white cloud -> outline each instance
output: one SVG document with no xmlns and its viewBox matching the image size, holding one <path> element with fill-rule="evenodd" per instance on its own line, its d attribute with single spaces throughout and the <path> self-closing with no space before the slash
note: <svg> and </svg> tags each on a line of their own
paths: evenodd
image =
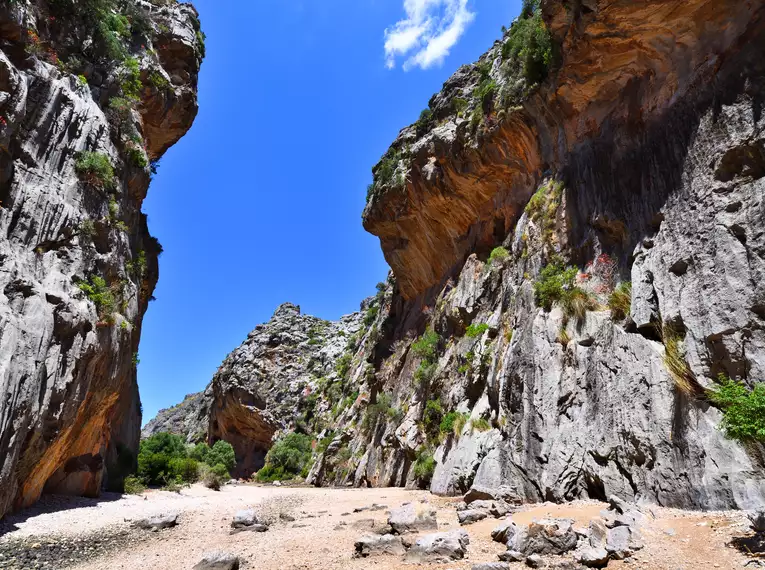
<svg viewBox="0 0 765 570">
<path fill-rule="evenodd" d="M 386 64 L 388 68 L 394 68 L 398 57 L 408 57 L 402 66 L 406 70 L 416 67 L 426 69 L 434 65 L 440 65 L 463 34 L 468 25 L 473 21 L 475 14 L 467 9 L 468 0 L 404 0 L 404 7 L 407 17 L 385 31 L 385 46 Z"/>
</svg>

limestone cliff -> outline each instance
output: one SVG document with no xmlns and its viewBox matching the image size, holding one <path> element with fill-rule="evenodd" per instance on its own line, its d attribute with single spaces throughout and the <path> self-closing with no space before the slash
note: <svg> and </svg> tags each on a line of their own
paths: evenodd
<svg viewBox="0 0 765 570">
<path fill-rule="evenodd" d="M 0 469 L 0 515 L 34 502 L 43 491 L 97 496 L 103 484 L 119 487 L 121 475 L 131 469 L 142 423 L 135 368 L 142 319 L 158 277 L 159 243 L 150 236 L 141 208 L 156 161 L 190 128 L 197 111 L 197 77 L 204 47 L 197 14 L 191 5 L 167 1 L 99 0 L 70 1 L 6 0 L 0 4 L 0 290 Z"/>
<path fill-rule="evenodd" d="M 763 201 L 765 166 L 762 107 L 765 84 L 763 2 L 580 0 L 572 2 L 543 2 L 538 13 L 530 7 L 476 64 L 459 68 L 416 124 L 404 129 L 375 169 L 363 225 L 379 238 L 393 274 L 367 309 L 358 346 L 349 345 L 336 375 L 343 391 L 359 395 L 308 429 L 335 439 L 316 460 L 307 480 L 315 484 L 420 485 L 442 494 L 458 494 L 475 486 L 492 488 L 511 501 L 555 501 L 615 494 L 631 500 L 690 508 L 748 508 L 765 503 L 765 451 L 760 443 L 743 446 L 725 437 L 719 428 L 722 415 L 704 396 L 720 372 L 751 385 L 765 378 Z M 553 273 L 572 272 L 562 290 L 577 290 L 570 303 L 546 302 L 540 284 Z M 219 418 L 233 405 L 213 391 Z M 610 298 L 614 291 L 627 298 L 620 311 Z M 321 387 L 321 401 L 332 401 L 331 388 Z M 519 50 L 521 30 L 534 29 Z"/>
</svg>

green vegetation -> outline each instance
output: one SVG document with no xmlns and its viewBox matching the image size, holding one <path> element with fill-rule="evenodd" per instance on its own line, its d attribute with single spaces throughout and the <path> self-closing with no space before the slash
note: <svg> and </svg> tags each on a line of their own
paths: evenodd
<svg viewBox="0 0 765 570">
<path fill-rule="evenodd" d="M 509 31 L 502 47 L 502 60 L 512 60 L 514 68 L 518 68 L 529 89 L 542 81 L 547 77 L 549 68 L 557 63 L 557 51 L 551 35 L 544 22 L 539 7 L 539 0 L 524 0 L 522 12 L 518 19 L 514 22 Z"/>
<path fill-rule="evenodd" d="M 621 282 L 609 296 L 608 305 L 613 319 L 619 320 L 623 320 L 630 314 L 631 306 L 631 301 L 632 287 L 631 282 L 627 281 L 628 282 Z"/>
<path fill-rule="evenodd" d="M 75 163 L 75 169 L 80 179 L 88 185 L 102 189 L 109 189 L 113 188 L 115 182 L 114 175 L 114 170 L 108 156 L 97 152 L 84 151 L 77 153 Z"/>
<path fill-rule="evenodd" d="M 687 362 L 681 346 L 682 340 L 678 332 L 672 326 L 664 325 L 662 333 L 662 338 L 665 349 L 663 360 L 665 366 L 678 391 L 688 396 L 692 395 L 696 392 L 697 384 L 696 379 Z"/>
<path fill-rule="evenodd" d="M 427 361 L 423 361 L 414 372 L 414 379 L 417 386 L 423 388 L 427 388 L 434 377 L 437 367 L 436 363 L 431 363 Z"/>
<path fill-rule="evenodd" d="M 235 462 L 233 447 L 225 441 L 217 441 L 211 450 L 206 444 L 200 444 L 188 451 L 182 437 L 168 433 L 158 433 L 141 442 L 138 458 L 138 482 L 142 485 L 154 485 L 172 488 L 176 486 L 195 482 L 209 471 L 213 471 L 219 474 L 221 479 L 227 480 L 229 471 L 234 468 Z"/>
<path fill-rule="evenodd" d="M 147 156 L 141 145 L 132 141 L 126 145 L 125 150 L 127 158 L 129 163 L 139 168 L 144 169 L 148 167 L 149 163 Z"/>
<path fill-rule="evenodd" d="M 257 479 L 264 482 L 288 479 L 306 475 L 309 467 L 312 454 L 312 441 L 310 437 L 304 434 L 292 432 L 276 441 L 267 454 L 265 466 L 257 472 Z"/>
<path fill-rule="evenodd" d="M 482 432 L 488 431 L 491 429 L 491 425 L 487 419 L 481 417 L 476 419 L 471 420 L 471 430 L 476 430 Z"/>
<path fill-rule="evenodd" d="M 137 477 L 132 475 L 125 478 L 123 486 L 125 494 L 139 495 L 144 492 L 146 488 L 142 481 Z"/>
<path fill-rule="evenodd" d="M 400 187 L 404 185 L 405 180 L 404 175 L 400 170 L 400 164 L 404 157 L 403 152 L 399 150 L 388 152 L 376 168 L 375 173 L 375 185 L 390 185 L 396 187 Z"/>
<path fill-rule="evenodd" d="M 120 76 L 120 86 L 125 97 L 132 99 L 139 99 L 141 90 L 143 87 L 140 77 L 141 72 L 139 63 L 137 59 L 133 57 L 129 57 L 124 60 L 124 68 Z"/>
<path fill-rule="evenodd" d="M 114 293 L 103 278 L 94 274 L 88 281 L 80 281 L 76 284 L 96 306 L 100 318 L 109 322 L 113 321 L 113 315 L 116 305 Z"/>
<path fill-rule="evenodd" d="M 467 327 L 466 332 L 466 336 L 469 338 L 477 338 L 483 335 L 489 329 L 489 325 L 485 323 L 481 323 L 479 324 L 472 324 Z"/>
<path fill-rule="evenodd" d="M 415 127 L 418 133 L 426 131 L 430 125 L 433 115 L 432 110 L 428 108 L 423 110 L 420 114 L 418 119 L 415 124 Z"/>
<path fill-rule="evenodd" d="M 463 117 L 465 112 L 469 105 L 468 101 L 463 98 L 456 97 L 452 99 L 452 106 L 455 113 L 457 117 Z"/>
<path fill-rule="evenodd" d="M 206 55 L 206 48 L 205 44 L 206 38 L 206 34 L 199 29 L 196 33 L 197 44 L 199 48 L 201 57 L 204 59 Z"/>
<path fill-rule="evenodd" d="M 436 399 L 427 401 L 424 409 L 422 421 L 423 428 L 427 435 L 432 438 L 437 436 L 440 432 L 440 428 L 443 417 L 443 409 L 440 399 Z"/>
<path fill-rule="evenodd" d="M 148 80 L 151 85 L 161 91 L 169 89 L 170 84 L 167 78 L 159 72 L 154 70 L 149 73 Z"/>
<path fill-rule="evenodd" d="M 145 276 L 147 269 L 147 262 L 146 253 L 144 250 L 140 250 L 136 258 L 126 263 L 126 272 L 129 274 L 141 279 Z"/>
<path fill-rule="evenodd" d="M 390 395 L 382 392 L 377 394 L 375 404 L 368 404 L 362 423 L 362 428 L 365 433 L 370 434 L 376 427 L 380 418 L 391 417 L 395 416 L 395 409 L 391 406 L 392 399 Z"/>
<path fill-rule="evenodd" d="M 375 303 L 369 307 L 365 314 L 363 323 L 367 327 L 371 326 L 375 321 L 378 315 L 379 311 L 379 304 Z"/>
<path fill-rule="evenodd" d="M 343 379 L 347 379 L 348 374 L 352 361 L 353 356 L 351 352 L 345 352 L 340 356 L 336 362 L 335 367 L 337 373 L 339 377 Z"/>
<path fill-rule="evenodd" d="M 556 214 L 561 204 L 564 186 L 561 181 L 551 181 L 539 187 L 528 203 L 525 210 L 531 220 L 540 225 L 543 241 L 548 244 L 552 241 L 552 237 L 555 229 L 556 221 Z"/>
<path fill-rule="evenodd" d="M 487 265 L 491 266 L 496 263 L 502 263 L 509 257 L 509 253 L 507 249 L 501 246 L 495 248 L 491 251 L 490 255 L 487 261 Z"/>
<path fill-rule="evenodd" d="M 211 467 L 205 464 L 200 464 L 200 479 L 206 487 L 216 491 L 220 490 L 221 487 L 230 477 L 229 473 L 223 465 L 217 464 Z"/>
<path fill-rule="evenodd" d="M 427 448 L 423 447 L 418 452 L 414 465 L 414 474 L 421 485 L 428 485 L 432 478 L 435 468 L 436 463 L 431 450 Z"/>
<path fill-rule="evenodd" d="M 469 414 L 453 411 L 444 415 L 441 421 L 439 428 L 441 434 L 446 435 L 452 433 L 458 437 L 461 433 L 469 418 Z"/>
<path fill-rule="evenodd" d="M 552 307 L 553 303 L 560 302 L 568 291 L 574 288 L 574 283 L 578 270 L 574 267 L 566 267 L 560 259 L 555 259 L 542 269 L 538 280 L 534 285 L 535 300 L 538 305 L 549 311 Z"/>
<path fill-rule="evenodd" d="M 721 428 L 727 437 L 744 443 L 765 442 L 765 383 L 757 382 L 752 390 L 746 387 L 742 382 L 737 382 L 720 373 L 718 380 L 718 385 L 708 391 L 709 398 L 712 403 L 721 408 L 723 415 Z"/>
<path fill-rule="evenodd" d="M 412 351 L 419 357 L 426 360 L 431 361 L 435 360 L 436 353 L 440 340 L 440 336 L 433 329 L 428 328 L 424 334 L 416 341 L 411 346 Z"/>
</svg>

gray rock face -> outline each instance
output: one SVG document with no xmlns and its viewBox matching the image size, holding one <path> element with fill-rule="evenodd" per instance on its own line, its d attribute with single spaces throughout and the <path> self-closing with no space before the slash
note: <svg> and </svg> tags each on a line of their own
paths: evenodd
<svg viewBox="0 0 765 570">
<path fill-rule="evenodd" d="M 436 517 L 436 511 L 427 507 L 418 509 L 416 505 L 412 503 L 407 503 L 398 508 L 391 509 L 388 522 L 393 531 L 398 534 L 402 534 L 412 532 L 419 532 L 425 530 L 434 530 L 438 528 Z"/>
<path fill-rule="evenodd" d="M 469 544 L 469 536 L 466 531 L 461 529 L 448 532 L 429 534 L 419 538 L 413 546 L 408 551 L 406 557 L 406 562 L 417 563 L 442 563 L 456 560 L 460 560 L 464 558 Z"/>
<path fill-rule="evenodd" d="M 142 320 L 158 277 L 157 257 L 162 247 L 150 236 L 141 206 L 150 182 L 149 160 L 157 160 L 190 128 L 197 111 L 196 87 L 201 58 L 198 15 L 189 3 L 158 8 L 141 2 L 135 8 L 149 17 L 126 48 L 138 63 L 144 85 L 133 108 L 116 111 L 110 102 L 120 94 L 120 77 L 126 72 L 119 62 L 104 60 L 97 45 L 87 48 L 92 34 L 78 14 L 59 13 L 60 6 L 38 0 L 22 0 L 0 5 L 0 235 L 0 392 L 0 514 L 34 503 L 42 492 L 97 496 L 104 484 L 117 490 L 137 451 L 141 420 L 134 359 L 138 347 Z M 115 177 L 102 185 L 85 170 L 75 171 L 79 151 L 97 152 L 112 165 Z M 164 78 L 179 76 L 161 90 L 147 83 L 149 72 Z M 88 296 L 79 283 L 99 284 L 100 290 Z M 88 78 L 83 85 L 77 74 Z"/>
<path fill-rule="evenodd" d="M 401 536 L 388 535 L 378 536 L 365 536 L 355 542 L 354 549 L 355 547 L 354 557 L 359 558 L 365 558 L 370 556 L 387 555 L 403 555 L 406 551 Z"/>
<path fill-rule="evenodd" d="M 611 557 L 620 560 L 630 556 L 635 552 L 643 548 L 643 545 L 639 530 L 629 527 L 623 526 L 619 526 L 608 530 L 605 548 Z"/>
<path fill-rule="evenodd" d="M 151 419 L 143 428 L 141 432 L 141 438 L 144 439 L 161 432 L 166 432 L 181 436 L 189 443 L 195 443 L 207 441 L 209 418 L 205 412 L 203 392 L 193 394 L 187 395 L 182 402 L 171 408 L 160 410 L 155 418 Z"/>
<path fill-rule="evenodd" d="M 758 510 L 748 513 L 748 517 L 751 523 L 752 530 L 756 532 L 765 532 L 765 509 Z"/>
<path fill-rule="evenodd" d="M 194 566 L 192 570 L 238 570 L 240 567 L 240 561 L 238 556 L 228 553 L 220 551 L 216 551 L 204 555 L 201 561 Z"/>
</svg>

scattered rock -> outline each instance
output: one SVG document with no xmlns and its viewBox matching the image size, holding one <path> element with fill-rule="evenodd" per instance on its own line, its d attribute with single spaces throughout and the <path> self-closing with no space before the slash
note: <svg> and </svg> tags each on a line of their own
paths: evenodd
<svg viewBox="0 0 765 570">
<path fill-rule="evenodd" d="M 752 529 L 756 532 L 760 532 L 765 533 L 765 509 L 749 512 L 747 515 L 751 523 Z"/>
<path fill-rule="evenodd" d="M 268 526 L 264 524 L 257 523 L 249 526 L 246 526 L 233 529 L 230 532 L 231 535 L 236 534 L 242 532 L 265 532 L 269 530 Z"/>
<path fill-rule="evenodd" d="M 437 530 L 436 511 L 431 509 L 423 510 L 418 513 L 414 504 L 410 503 L 406 503 L 400 507 L 391 510 L 388 523 L 396 534 L 403 534 L 409 532 L 418 532 L 424 530 Z"/>
<path fill-rule="evenodd" d="M 471 509 L 466 510 L 458 512 L 458 516 L 459 524 L 464 525 L 471 524 L 478 521 L 485 519 L 488 515 L 486 511 L 481 510 Z"/>
<path fill-rule="evenodd" d="M 543 566 L 544 562 L 541 556 L 537 554 L 532 554 L 526 558 L 526 565 L 532 568 L 540 568 Z"/>
<path fill-rule="evenodd" d="M 676 531 L 672 528 L 669 528 L 665 530 L 664 533 L 665 534 L 669 536 L 674 536 L 676 535 Z"/>
<path fill-rule="evenodd" d="M 560 555 L 575 549 L 577 545 L 577 536 L 572 527 L 572 521 L 565 519 L 544 519 L 532 523 L 528 526 L 522 525 L 518 527 L 518 531 L 508 543 L 508 549 L 520 552 L 525 555 L 538 554 L 548 555 L 553 554 Z"/>
<path fill-rule="evenodd" d="M 509 488 L 505 487 L 494 488 L 485 486 L 473 486 L 464 496 L 464 502 L 468 505 L 477 500 L 507 500 L 514 495 Z"/>
<path fill-rule="evenodd" d="M 618 514 L 623 514 L 629 509 L 629 505 L 625 501 L 614 495 L 611 495 L 608 499 L 609 504 L 611 509 L 615 510 Z"/>
<path fill-rule="evenodd" d="M 490 515 L 499 518 L 507 515 L 510 511 L 509 505 L 503 501 L 499 500 L 498 501 L 488 500 L 476 500 L 469 505 L 469 509 L 486 511 Z"/>
<path fill-rule="evenodd" d="M 585 548 L 580 552 L 579 560 L 584 566 L 598 568 L 604 567 L 608 564 L 609 556 L 609 552 L 604 548 L 597 548 L 590 546 Z"/>
<path fill-rule="evenodd" d="M 389 535 L 365 536 L 355 542 L 355 551 L 353 556 L 356 558 L 363 558 L 371 556 L 384 555 L 405 555 L 406 549 L 400 536 Z"/>
<path fill-rule="evenodd" d="M 159 530 L 173 527 L 177 525 L 178 515 L 177 513 L 168 513 L 137 520 L 133 524 L 138 528 L 149 530 Z"/>
<path fill-rule="evenodd" d="M 463 529 L 459 529 L 448 532 L 428 534 L 418 539 L 416 542 L 409 550 L 406 558 L 407 562 L 422 563 L 427 562 L 440 563 L 463 559 L 466 554 L 467 547 L 469 543 L 469 535 Z"/>
<path fill-rule="evenodd" d="M 472 570 L 509 570 L 509 564 L 505 562 L 486 562 L 472 565 Z"/>
<path fill-rule="evenodd" d="M 238 570 L 240 566 L 240 561 L 238 556 L 229 553 L 217 551 L 205 554 L 200 562 L 193 567 L 193 570 Z"/>
<path fill-rule="evenodd" d="M 612 558 L 619 559 L 623 559 L 632 555 L 635 551 L 643 548 L 642 540 L 638 531 L 630 527 L 622 526 L 618 526 L 608 530 L 605 549 L 608 551 Z"/>
<path fill-rule="evenodd" d="M 252 526 L 260 522 L 254 510 L 250 509 L 246 510 L 243 510 L 236 512 L 231 523 L 231 527 L 236 529 L 246 527 Z"/>
<path fill-rule="evenodd" d="M 503 544 L 507 544 L 508 540 L 512 538 L 517 531 L 517 525 L 510 519 L 503 521 L 496 527 L 492 530 L 491 535 L 492 539 Z"/>
<path fill-rule="evenodd" d="M 606 544 L 608 529 L 605 523 L 602 519 L 594 519 L 590 521 L 589 530 L 589 540 L 590 546 L 596 549 L 604 548 Z"/>
<path fill-rule="evenodd" d="M 512 550 L 508 550 L 498 555 L 498 556 L 501 561 L 512 562 L 522 562 L 524 559 L 524 555 L 517 551 Z"/>
</svg>

